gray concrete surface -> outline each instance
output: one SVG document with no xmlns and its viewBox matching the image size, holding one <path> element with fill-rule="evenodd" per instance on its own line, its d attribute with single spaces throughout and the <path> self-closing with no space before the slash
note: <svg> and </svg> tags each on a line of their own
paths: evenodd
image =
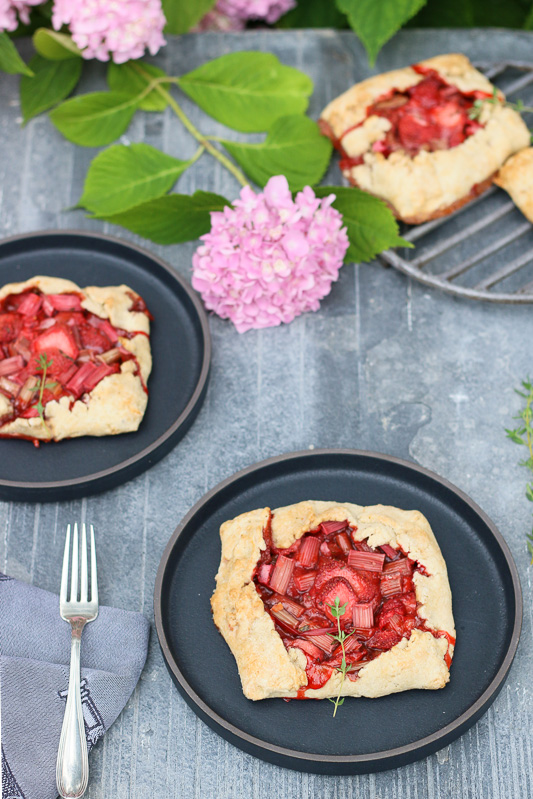
<svg viewBox="0 0 533 799">
<path fill-rule="evenodd" d="M 318 313 L 301 317 L 289 326 L 239 336 L 229 323 L 211 318 L 214 352 L 208 398 L 193 428 L 169 456 L 144 475 L 109 493 L 74 502 L 37 505 L 27 503 L 0 503 L 0 570 L 50 590 L 57 590 L 65 524 L 73 519 L 90 520 L 98 530 L 101 599 L 104 603 L 136 608 L 152 618 L 152 594 L 157 566 L 168 538 L 188 509 L 209 489 L 234 472 L 265 457 L 309 447 L 350 447 L 377 450 L 412 460 L 441 474 L 469 494 L 492 518 L 508 542 L 518 566 L 524 591 L 525 620 L 518 654 L 502 692 L 487 714 L 464 736 L 436 755 L 396 771 L 356 777 L 323 777 L 279 769 L 248 756 L 221 739 L 196 718 L 172 685 L 153 632 L 146 669 L 123 714 L 92 753 L 89 799 L 172 797 L 231 799 L 287 797 L 337 799 L 449 799 L 461 796 L 476 799 L 525 799 L 533 795 L 531 728 L 533 723 L 531 574 L 524 539 L 531 526 L 531 507 L 523 495 L 527 473 L 517 465 L 522 453 L 503 433 L 520 404 L 513 390 L 531 370 L 532 309 L 462 301 L 423 287 L 391 269 L 376 264 L 344 266 L 340 279 Z M 43 115 L 21 130 L 16 77 L 0 75 L 0 236 L 51 228 L 77 228 L 111 233 L 144 244 L 169 261 L 180 274 L 188 277 L 194 244 L 164 248 L 144 243 L 129 234 L 65 209 L 79 199 L 86 169 L 94 152 L 65 142 Z M 174 74 L 182 74 L 210 57 L 241 49 L 265 49 L 312 75 L 316 88 L 309 111 L 315 118 L 328 100 L 370 72 L 362 47 L 349 32 L 315 31 L 258 33 L 190 35 L 172 40 L 155 60 Z M 383 51 L 375 68 L 379 71 L 452 50 L 483 60 L 532 60 L 533 33 L 484 30 L 425 30 L 401 32 Z M 169 110 L 163 114 L 137 114 L 126 139 L 148 142 L 182 158 L 191 155 L 196 147 Z M 233 198 L 239 189 L 233 179 L 206 156 L 181 179 L 180 191 L 214 190 Z M 202 129 L 220 135 L 223 129 L 183 98 L 183 106 Z M 105 67 L 94 63 L 83 82 L 84 90 L 104 88 Z M 328 180 L 340 183 L 337 165 L 332 165 Z"/>
</svg>

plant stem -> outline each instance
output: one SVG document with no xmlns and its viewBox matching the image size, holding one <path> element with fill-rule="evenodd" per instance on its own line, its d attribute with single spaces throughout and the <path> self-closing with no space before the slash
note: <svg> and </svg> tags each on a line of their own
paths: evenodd
<svg viewBox="0 0 533 799">
<path fill-rule="evenodd" d="M 202 147 L 221 163 L 237 180 L 243 186 L 248 186 L 249 182 L 244 175 L 241 170 L 237 167 L 209 141 L 209 137 L 205 137 L 195 126 L 186 115 L 167 89 L 160 84 L 165 83 L 178 83 L 180 78 L 166 77 L 162 77 L 151 81 L 149 76 L 138 63 L 132 62 L 133 68 L 145 79 L 149 80 L 149 84 L 156 90 L 159 94 L 165 98 L 187 130 L 198 141 Z"/>
</svg>

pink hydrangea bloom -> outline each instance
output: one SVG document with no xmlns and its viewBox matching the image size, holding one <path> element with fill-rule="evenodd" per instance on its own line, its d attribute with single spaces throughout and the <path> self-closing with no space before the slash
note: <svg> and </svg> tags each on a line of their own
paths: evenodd
<svg viewBox="0 0 533 799">
<path fill-rule="evenodd" d="M 310 187 L 306 187 L 293 199 L 285 176 L 276 176 L 269 180 L 263 193 L 255 194 L 250 187 L 243 188 L 239 199 L 221 212 L 211 212 L 212 228 L 194 254 L 192 285 L 201 295 L 207 309 L 231 320 L 239 332 L 287 323 L 306 311 L 316 311 L 337 277 L 349 244 L 341 213 L 331 207 L 335 194 L 319 200 Z"/>
<path fill-rule="evenodd" d="M 32 7 L 44 3 L 46 0 L 0 0 L 0 32 L 13 31 L 17 28 L 20 20 L 25 24 L 29 24 L 29 14 Z"/>
<path fill-rule="evenodd" d="M 111 58 L 117 64 L 142 57 L 147 48 L 153 56 L 165 42 L 162 31 L 166 22 L 162 9 L 161 0 L 56 0 L 53 7 L 52 24 L 57 31 L 64 25 L 68 25 L 73 39 L 85 58 L 107 61 Z"/>
<path fill-rule="evenodd" d="M 270 24 L 274 23 L 284 14 L 296 5 L 295 0 L 217 0 L 216 9 L 231 18 L 235 18 L 241 20 L 263 20 Z"/>
</svg>

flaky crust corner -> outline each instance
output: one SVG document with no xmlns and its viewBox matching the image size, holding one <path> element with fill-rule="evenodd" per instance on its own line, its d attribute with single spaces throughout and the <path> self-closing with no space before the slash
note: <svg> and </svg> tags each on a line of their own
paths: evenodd
<svg viewBox="0 0 533 799">
<path fill-rule="evenodd" d="M 26 419 L 18 418 L 0 428 L 0 433 L 5 436 L 22 437 L 44 440 L 58 440 L 83 436 L 104 436 L 136 431 L 145 413 L 148 398 L 144 387 L 151 372 L 152 360 L 148 335 L 150 330 L 149 319 L 145 313 L 128 310 L 138 295 L 126 285 L 103 287 L 90 286 L 83 289 L 72 281 L 61 278 L 37 276 L 23 282 L 4 285 L 0 290 L 0 300 L 11 294 L 17 294 L 34 287 L 46 294 L 77 293 L 83 295 L 82 307 L 103 319 L 108 319 L 114 327 L 140 334 L 131 338 L 119 337 L 120 345 L 134 354 L 138 361 L 142 379 L 133 373 L 136 367 L 133 361 L 122 363 L 120 372 L 103 378 L 92 391 L 88 392 L 87 401 L 78 400 L 71 404 L 71 399 L 67 396 L 48 402 L 44 409 L 46 429 L 38 417 Z M 8 400 L 0 393 L 0 421 L 8 406 Z"/>
<path fill-rule="evenodd" d="M 286 649 L 251 579 L 261 551 L 265 549 L 263 531 L 269 519 L 270 509 L 264 508 L 243 514 L 221 525 L 222 557 L 216 580 L 216 588 L 211 601 L 215 623 L 228 644 L 236 660 L 245 696 L 253 700 L 277 697 L 294 697 L 307 683 L 305 655 L 298 648 Z M 272 511 L 272 538 L 276 547 L 285 548 L 324 521 L 346 521 L 357 527 L 356 540 L 368 539 L 369 545 L 375 547 L 385 544 L 401 549 L 425 568 L 430 576 L 415 573 L 414 580 L 416 597 L 419 603 L 418 614 L 429 628 L 447 633 L 455 639 L 455 630 L 446 565 L 429 524 L 421 513 L 381 505 L 362 507 L 354 504 L 319 501 L 305 501 Z M 336 671 L 323 687 L 305 691 L 305 697 L 318 699 L 338 696 L 354 696 L 376 697 L 414 688 L 438 689 L 449 681 L 449 671 L 444 658 L 447 652 L 454 653 L 446 638 L 436 638 L 430 632 L 414 629 L 411 635 L 361 669 L 357 680 L 343 679 Z"/>
<path fill-rule="evenodd" d="M 518 113 L 497 103 L 485 103 L 481 117 L 483 127 L 454 148 L 432 152 L 422 151 L 412 158 L 402 151 L 394 152 L 387 158 L 371 149 L 373 143 L 382 138 L 390 126 L 389 120 L 376 116 L 366 118 L 366 109 L 382 95 L 394 88 L 404 90 L 420 82 L 424 77 L 409 67 L 372 77 L 354 86 L 331 102 L 323 111 L 319 122 L 323 131 L 335 141 L 346 131 L 356 125 L 364 123 L 343 137 L 342 146 L 349 157 L 364 156 L 364 164 L 343 169 L 343 174 L 352 184 L 386 201 L 398 218 L 410 224 L 416 224 L 448 214 L 465 204 L 489 187 L 494 175 L 509 156 L 528 145 L 530 135 L 526 125 Z M 447 54 L 421 61 L 420 65 L 434 69 L 449 83 L 466 92 L 477 90 L 492 94 L 494 87 L 463 54 Z M 505 96 L 498 91 L 498 98 L 503 101 Z"/>
<path fill-rule="evenodd" d="M 529 221 L 533 223 L 533 147 L 528 147 L 517 153 L 509 159 L 499 171 L 493 182 L 509 193 L 513 201 Z"/>
</svg>

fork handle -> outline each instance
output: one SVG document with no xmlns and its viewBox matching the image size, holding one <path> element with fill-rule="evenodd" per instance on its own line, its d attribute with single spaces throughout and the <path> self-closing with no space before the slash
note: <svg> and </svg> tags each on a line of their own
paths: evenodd
<svg viewBox="0 0 533 799">
<path fill-rule="evenodd" d="M 85 619 L 75 618 L 71 620 L 72 630 L 69 687 L 56 764 L 56 781 L 59 794 L 64 799 L 76 799 L 82 796 L 87 788 L 89 772 L 87 747 L 81 699 L 80 682 L 80 646 L 82 630 L 85 624 Z"/>
</svg>

